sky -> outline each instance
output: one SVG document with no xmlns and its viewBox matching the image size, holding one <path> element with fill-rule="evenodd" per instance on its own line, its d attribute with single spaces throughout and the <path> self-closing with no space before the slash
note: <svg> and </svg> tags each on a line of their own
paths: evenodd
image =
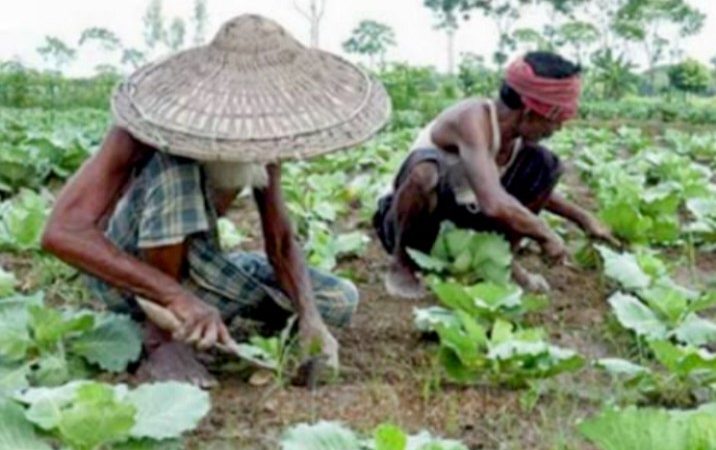
<svg viewBox="0 0 716 450">
<path fill-rule="evenodd" d="M 55 36 L 75 46 L 82 31 L 91 26 L 105 27 L 113 31 L 128 45 L 142 47 L 142 18 L 149 0 L 2 0 L 0 20 L 0 60 L 19 58 L 25 63 L 38 67 L 43 64 L 36 51 L 47 35 Z M 326 0 L 327 6 L 321 29 L 320 48 L 342 54 L 341 43 L 348 38 L 352 29 L 363 19 L 373 19 L 391 26 L 396 34 L 397 46 L 388 53 L 388 59 L 403 61 L 418 65 L 432 65 L 444 70 L 447 64 L 446 38 L 443 33 L 434 29 L 434 21 L 429 10 L 422 6 L 423 0 Z M 295 10 L 292 0 L 208 0 L 209 24 L 208 37 L 212 36 L 223 22 L 242 13 L 257 13 L 278 21 L 305 44 L 309 36 L 308 22 Z M 496 45 L 495 26 L 488 20 L 477 15 L 460 27 L 456 39 L 456 53 L 470 52 L 490 56 Z M 685 41 L 683 46 L 687 55 L 708 63 L 716 54 L 713 44 L 716 39 L 716 0 L 687 0 L 708 15 L 701 34 Z M 96 65 L 107 62 L 108 55 L 92 49 L 85 49 L 80 52 L 77 59 L 67 70 L 74 75 L 90 75 Z M 179 17 L 190 18 L 194 0 L 164 0 L 164 13 L 167 18 Z M 309 0 L 294 0 L 305 5 Z M 527 16 L 535 15 L 535 11 L 527 11 Z M 541 18 L 527 17 L 527 22 Z M 634 54 L 634 59 L 639 60 L 642 55 Z"/>
</svg>

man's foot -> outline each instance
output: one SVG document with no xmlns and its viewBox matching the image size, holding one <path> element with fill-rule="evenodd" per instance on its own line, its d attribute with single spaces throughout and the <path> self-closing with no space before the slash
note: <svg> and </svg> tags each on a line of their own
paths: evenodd
<svg viewBox="0 0 716 450">
<path fill-rule="evenodd" d="M 163 343 L 152 350 L 140 366 L 137 372 L 138 377 L 144 381 L 166 381 L 171 380 L 191 383 L 198 387 L 207 389 L 218 385 L 217 381 L 197 359 L 196 352 L 186 344 L 172 341 Z"/>
<path fill-rule="evenodd" d="M 394 263 L 386 276 L 384 281 L 387 292 L 392 296 L 410 299 L 419 299 L 425 296 L 427 293 L 422 283 L 415 273 L 406 266 Z"/>
<path fill-rule="evenodd" d="M 549 292 L 551 288 L 548 282 L 542 275 L 529 272 L 516 262 L 513 265 L 512 275 L 515 282 L 528 292 L 543 293 Z"/>
</svg>

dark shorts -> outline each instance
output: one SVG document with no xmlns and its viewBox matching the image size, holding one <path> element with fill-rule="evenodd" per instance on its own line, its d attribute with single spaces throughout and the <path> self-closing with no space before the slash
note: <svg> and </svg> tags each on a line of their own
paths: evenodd
<svg viewBox="0 0 716 450">
<path fill-rule="evenodd" d="M 438 170 L 439 178 L 437 189 L 438 202 L 434 213 L 420 222 L 420 231 L 406 245 L 425 252 L 430 251 L 439 231 L 440 225 L 443 221 L 452 221 L 457 227 L 472 229 L 479 231 L 505 231 L 505 226 L 466 205 L 458 204 L 454 192 L 447 179 L 447 164 L 444 151 L 432 148 L 414 150 L 403 163 L 395 179 L 393 192 L 379 199 L 378 208 L 373 218 L 373 225 L 382 244 L 389 253 L 393 252 L 395 246 L 396 220 L 392 205 L 395 193 L 405 181 L 414 167 L 418 164 L 426 162 L 434 163 Z M 563 172 L 563 167 L 558 157 L 545 147 L 536 145 L 526 145 L 520 152 L 511 166 L 502 177 L 501 182 L 506 191 L 535 213 L 539 212 L 558 182 Z"/>
</svg>

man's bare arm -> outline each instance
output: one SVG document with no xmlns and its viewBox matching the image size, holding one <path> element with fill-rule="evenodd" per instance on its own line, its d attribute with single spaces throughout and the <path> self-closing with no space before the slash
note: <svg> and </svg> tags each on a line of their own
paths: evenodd
<svg viewBox="0 0 716 450">
<path fill-rule="evenodd" d="M 553 192 L 550 196 L 545 206 L 548 211 L 564 218 L 583 228 L 588 221 L 590 220 L 591 216 L 587 211 L 568 200 L 557 192 Z"/>
<path fill-rule="evenodd" d="M 80 170 L 61 191 L 52 212 L 42 238 L 43 248 L 68 263 L 100 278 L 114 286 L 125 289 L 138 296 L 168 307 L 183 321 L 184 329 L 180 332 L 205 346 L 213 345 L 218 335 L 219 341 L 230 342 L 230 337 L 216 309 L 205 304 L 181 286 L 179 279 L 185 249 L 183 244 L 169 248 L 149 250 L 146 255 L 150 260 L 149 264 L 124 252 L 107 239 L 100 224 L 104 216 L 111 212 L 129 179 L 134 168 L 151 156 L 153 151 L 132 138 L 130 134 L 121 128 L 115 127 L 108 134 L 99 152 L 84 164 Z"/>
<path fill-rule="evenodd" d="M 553 192 L 548 200 L 546 204 L 546 209 L 550 212 L 566 219 L 574 223 L 582 229 L 588 236 L 608 242 L 616 246 L 621 245 L 619 241 L 612 235 L 611 231 L 592 214 L 588 211 L 569 201 L 560 194 Z"/>
<path fill-rule="evenodd" d="M 319 316 L 313 300 L 313 292 L 304 258 L 295 240 L 281 190 L 280 165 L 269 165 L 267 169 L 269 176 L 269 185 L 264 189 L 254 189 L 254 196 L 260 215 L 267 256 L 274 269 L 279 285 L 292 301 L 299 316 Z"/>
<path fill-rule="evenodd" d="M 279 285 L 291 300 L 299 317 L 299 334 L 301 345 L 309 360 L 314 356 L 313 352 L 317 345 L 329 368 L 338 369 L 338 344 L 327 328 L 317 309 L 307 267 L 303 255 L 294 238 L 290 222 L 281 192 L 280 166 L 276 164 L 267 165 L 269 184 L 266 189 L 254 189 L 254 195 L 260 214 L 267 256 L 273 268 Z"/>
<path fill-rule="evenodd" d="M 540 242 L 560 240 L 545 223 L 506 191 L 501 184 L 499 172 L 493 158 L 490 154 L 485 133 L 479 126 L 485 119 L 482 112 L 476 107 L 470 107 L 465 109 L 450 119 L 438 123 L 438 128 L 434 132 L 442 135 L 441 140 L 451 142 L 459 148 L 460 156 L 464 162 L 467 178 L 476 195 L 482 211 L 488 216 L 501 222 L 515 232 L 532 238 Z"/>
<path fill-rule="evenodd" d="M 166 305 L 181 287 L 174 279 L 148 264 L 120 250 L 106 238 L 100 224 L 101 219 L 112 210 L 131 175 L 133 168 L 151 156 L 151 151 L 135 140 L 123 129 L 115 127 L 107 135 L 100 151 L 84 164 L 79 171 L 60 192 L 43 235 L 42 244 L 44 249 L 66 262 L 98 277 L 115 286 L 129 290 L 135 294 Z"/>
</svg>

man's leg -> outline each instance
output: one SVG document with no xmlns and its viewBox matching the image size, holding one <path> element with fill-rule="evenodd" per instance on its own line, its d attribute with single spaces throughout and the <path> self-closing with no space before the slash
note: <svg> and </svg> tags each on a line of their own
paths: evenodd
<svg viewBox="0 0 716 450">
<path fill-rule="evenodd" d="M 390 295 L 408 298 L 419 298 L 425 295 L 425 291 L 417 275 L 417 268 L 406 251 L 410 248 L 429 253 L 439 232 L 440 220 L 436 213 L 439 199 L 438 188 L 440 177 L 438 164 L 432 161 L 422 161 L 409 168 L 393 195 L 392 203 L 384 217 L 382 226 L 391 228 L 394 239 L 393 249 L 389 249 L 392 255 L 391 265 L 385 280 L 386 288 Z"/>
</svg>

